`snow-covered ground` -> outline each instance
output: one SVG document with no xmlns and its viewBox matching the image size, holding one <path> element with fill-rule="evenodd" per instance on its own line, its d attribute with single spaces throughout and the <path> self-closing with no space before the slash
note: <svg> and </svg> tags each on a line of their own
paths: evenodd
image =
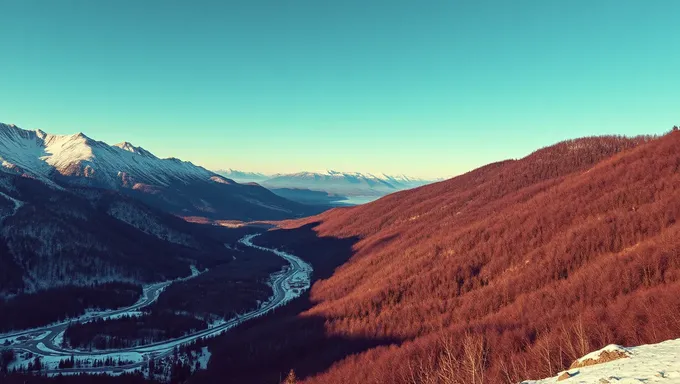
<svg viewBox="0 0 680 384">
<path fill-rule="evenodd" d="M 10 346 L 14 344 L 21 343 L 27 340 L 41 340 L 45 338 L 49 333 L 48 331 L 44 331 L 36 330 L 36 331 L 29 333 L 22 334 L 14 336 L 10 336 L 0 337 L 0 346 Z"/>
<path fill-rule="evenodd" d="M 311 287 L 311 278 L 313 270 L 312 266 L 296 256 L 280 250 L 267 248 L 256 245 L 252 243 L 252 239 L 258 235 L 256 234 L 249 235 L 238 241 L 247 246 L 255 248 L 260 250 L 272 252 L 290 263 L 290 265 L 285 267 L 280 271 L 271 275 L 268 285 L 275 286 L 278 282 L 283 289 L 284 299 L 279 302 L 276 307 L 283 305 L 289 301 L 300 296 L 305 291 Z M 264 304 L 265 307 L 274 297 L 270 297 Z M 291 268 L 295 271 L 290 275 Z M 277 294 L 275 289 L 274 296 Z"/>
<path fill-rule="evenodd" d="M 197 358 L 197 362 L 198 361 L 200 365 L 200 369 L 207 369 L 208 364 L 211 356 L 211 354 L 208 349 L 208 347 L 202 347 L 201 353 L 200 354 Z"/>
<path fill-rule="evenodd" d="M 135 310 L 131 311 L 120 313 L 114 315 L 102 317 L 103 320 L 109 320 L 118 319 L 122 317 L 139 317 L 143 315 L 144 315 L 144 313 L 140 311 L 133 311 Z"/>
<path fill-rule="evenodd" d="M 613 353 L 629 356 L 611 361 L 567 370 L 552 378 L 541 380 L 529 380 L 521 383 L 529 384 L 568 383 L 599 384 L 616 383 L 620 384 L 629 383 L 647 383 L 680 384 L 680 338 L 659 343 L 626 348 L 615 345 L 611 345 L 587 355 L 578 360 L 578 363 L 595 362 L 602 356 Z"/>
<path fill-rule="evenodd" d="M 208 328 L 214 328 L 223 325 L 228 321 L 223 318 L 214 318 L 216 319 L 211 319 L 208 323 Z"/>
<path fill-rule="evenodd" d="M 128 364 L 139 363 L 145 360 L 141 354 L 134 352 L 118 353 L 107 355 L 85 356 L 74 356 L 74 361 L 79 368 L 93 367 L 94 360 L 103 361 L 110 357 L 115 362 L 121 361 Z M 71 357 L 62 355 L 58 356 L 47 355 L 38 357 L 42 366 L 42 371 L 58 370 L 60 362 L 68 360 Z M 17 354 L 17 359 L 9 364 L 8 369 L 10 370 L 23 368 L 24 369 L 28 368 L 29 363 L 33 364 L 37 356 L 24 352 Z M 118 371 L 117 367 L 113 366 L 109 368 L 112 371 Z M 103 367 L 102 371 L 107 371 Z"/>
<path fill-rule="evenodd" d="M 53 344 L 57 346 L 62 346 L 63 344 L 65 331 L 62 331 L 52 340 Z"/>
</svg>

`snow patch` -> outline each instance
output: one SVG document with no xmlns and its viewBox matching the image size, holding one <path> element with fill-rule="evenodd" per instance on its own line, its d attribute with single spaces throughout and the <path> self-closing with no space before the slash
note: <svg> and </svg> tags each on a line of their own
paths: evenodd
<svg viewBox="0 0 680 384">
<path fill-rule="evenodd" d="M 199 369 L 203 369 L 203 370 L 207 369 L 208 364 L 211 357 L 211 354 L 207 347 L 202 347 L 201 352 L 197 358 L 197 360 L 200 365 Z"/>
<path fill-rule="evenodd" d="M 5 199 L 8 200 L 14 204 L 13 210 L 11 213 L 4 215 L 3 216 L 1 210 L 0 212 L 0 220 L 2 220 L 8 217 L 13 215 L 26 203 L 10 196 L 2 192 L 0 192 L 0 197 Z"/>
<path fill-rule="evenodd" d="M 576 368 L 565 371 L 554 377 L 541 380 L 530 380 L 522 382 L 522 384 L 545 384 L 561 382 L 570 383 L 606 384 L 611 383 L 645 383 L 680 384 L 680 338 L 659 343 L 626 348 L 616 345 L 611 345 L 587 355 L 577 360 L 583 362 L 589 359 L 597 359 L 606 353 L 625 353 L 628 357 L 593 365 Z M 569 378 L 559 380 L 560 376 Z"/>
<path fill-rule="evenodd" d="M 630 350 L 624 347 L 615 344 L 611 344 L 601 349 L 593 352 L 592 352 L 576 360 L 572 365 L 572 367 L 579 367 L 597 364 L 617 359 L 618 358 L 625 358 L 630 356 L 631 354 Z"/>
</svg>

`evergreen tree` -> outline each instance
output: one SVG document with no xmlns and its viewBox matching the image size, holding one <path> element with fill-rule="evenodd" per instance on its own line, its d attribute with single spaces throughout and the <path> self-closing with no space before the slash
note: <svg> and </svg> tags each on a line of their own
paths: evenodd
<svg viewBox="0 0 680 384">
<path fill-rule="evenodd" d="M 42 368 L 42 363 L 39 356 L 36 356 L 33 363 L 33 369 L 37 371 L 40 371 Z"/>
<path fill-rule="evenodd" d="M 283 384 L 296 384 L 298 379 L 293 369 L 291 369 Z"/>
<path fill-rule="evenodd" d="M 148 363 L 149 374 L 149 378 L 152 379 L 154 378 L 155 368 L 155 363 L 154 359 L 150 359 Z"/>
</svg>

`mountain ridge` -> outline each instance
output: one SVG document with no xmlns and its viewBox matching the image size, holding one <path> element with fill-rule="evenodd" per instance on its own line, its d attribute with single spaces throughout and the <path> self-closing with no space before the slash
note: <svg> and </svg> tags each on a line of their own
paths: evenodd
<svg viewBox="0 0 680 384">
<path fill-rule="evenodd" d="M 292 218 L 320 212 L 322 208 L 303 205 L 283 198 L 258 185 L 243 185 L 200 166 L 173 157 L 164 159 L 159 158 L 149 151 L 125 141 L 114 145 L 95 140 L 81 133 L 70 135 L 53 135 L 40 130 L 24 130 L 12 124 L 0 124 L 0 160 L 3 171 L 17 175 L 37 179 L 54 188 L 59 189 L 81 186 L 114 190 L 139 199 L 150 205 L 180 216 L 195 216 L 216 219 L 230 219 L 247 220 Z"/>
<path fill-rule="evenodd" d="M 398 191 L 412 188 L 431 183 L 434 180 L 428 180 L 401 175 L 394 175 L 353 172 L 342 172 L 331 170 L 320 172 L 301 172 L 285 174 L 277 174 L 266 180 L 259 182 L 264 186 L 270 188 L 302 188 L 348 196 L 381 196 Z"/>
<path fill-rule="evenodd" d="M 137 179 L 141 182 L 168 185 L 174 178 L 187 182 L 186 178 L 204 178 L 216 175 L 202 167 L 173 158 L 161 159 L 141 147 L 136 147 L 128 142 L 111 145 L 93 139 L 81 133 L 70 135 L 53 135 L 40 130 L 24 130 L 14 125 L 0 124 L 0 145 L 4 145 L 4 150 L 0 150 L 4 167 L 9 170 L 13 169 L 39 178 L 49 178 L 53 170 L 64 176 L 88 176 L 109 187 L 115 187 L 123 183 L 119 180 L 126 174 Z M 41 162 L 55 168 L 49 170 Z M 39 154 L 33 161 L 29 157 Z"/>
</svg>

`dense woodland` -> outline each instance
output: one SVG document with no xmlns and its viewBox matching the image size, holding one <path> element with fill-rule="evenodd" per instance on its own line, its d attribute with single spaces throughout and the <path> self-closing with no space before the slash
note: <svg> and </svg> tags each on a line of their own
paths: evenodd
<svg viewBox="0 0 680 384">
<path fill-rule="evenodd" d="M 51 188 L 37 180 L 0 172 L 0 192 L 23 203 L 13 214 L 0 217 L 0 297 L 10 297 L 22 293 L 31 293 L 67 285 L 88 286 L 105 282 L 118 281 L 141 283 L 166 280 L 189 275 L 192 263 L 200 270 L 230 261 L 232 251 L 224 247 L 225 237 L 230 237 L 228 230 L 189 223 L 167 213 L 153 209 L 133 199 L 114 192 L 95 188 L 73 187 L 66 191 Z M 6 204 L 7 199 L 0 197 L 0 204 Z"/>
<path fill-rule="evenodd" d="M 233 250 L 233 259 L 228 263 L 211 268 L 208 272 L 189 280 L 176 283 L 168 287 L 154 304 L 149 307 L 148 311 L 161 312 L 169 311 L 188 313 L 208 321 L 216 319 L 229 319 L 236 315 L 257 307 L 257 302 L 266 300 L 272 293 L 271 287 L 267 285 L 267 281 L 272 273 L 280 270 L 285 265 L 285 261 L 269 252 L 265 252 L 239 245 L 235 241 L 230 246 Z"/>
<path fill-rule="evenodd" d="M 273 231 L 256 241 L 264 244 L 272 237 L 304 257 L 306 243 L 295 238 L 308 238 L 311 227 L 322 242 L 351 241 L 351 247 L 345 247 L 349 261 L 313 285 L 307 304 L 231 333 L 212 347 L 215 352 L 207 375 L 212 378 L 236 373 L 242 382 L 262 382 L 293 368 L 305 383 L 439 383 L 513 383 L 524 379 L 551 376 L 582 355 L 612 342 L 631 346 L 680 337 L 680 225 L 680 133 L 673 132 L 659 138 L 600 137 L 571 140 L 537 151 L 524 159 L 492 164 L 450 180 L 393 195 L 360 207 L 336 209 L 310 219 L 285 223 L 287 231 Z M 311 262 L 323 258 L 326 251 L 319 246 Z M 250 346 L 236 357 L 237 344 Z"/>
<path fill-rule="evenodd" d="M 138 300 L 142 292 L 141 286 L 127 283 L 112 282 L 93 286 L 66 286 L 30 294 L 22 294 L 6 300 L 0 299 L 0 332 L 16 329 L 27 329 L 83 315 L 88 308 L 113 309 L 132 305 Z"/>
</svg>

